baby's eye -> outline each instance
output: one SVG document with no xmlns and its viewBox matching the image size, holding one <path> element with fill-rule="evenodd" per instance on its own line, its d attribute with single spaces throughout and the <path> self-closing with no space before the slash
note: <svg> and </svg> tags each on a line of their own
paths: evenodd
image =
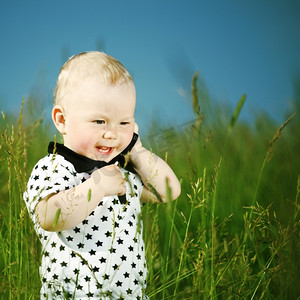
<svg viewBox="0 0 300 300">
<path fill-rule="evenodd" d="M 125 125 L 129 125 L 131 123 L 127 121 L 123 121 L 125 122 L 120 122 L 120 125 L 125 126 Z"/>
<path fill-rule="evenodd" d="M 105 121 L 103 120 L 95 120 L 94 122 L 97 124 L 105 124 Z"/>
</svg>

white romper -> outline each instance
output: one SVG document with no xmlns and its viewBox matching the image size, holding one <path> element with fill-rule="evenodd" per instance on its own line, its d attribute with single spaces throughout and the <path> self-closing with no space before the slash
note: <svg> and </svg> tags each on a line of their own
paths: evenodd
<svg viewBox="0 0 300 300">
<path fill-rule="evenodd" d="M 144 244 L 142 236 L 142 225 L 140 199 L 142 188 L 142 183 L 138 175 L 123 169 L 120 170 L 129 177 L 126 183 L 126 199 L 115 196 L 104 197 L 97 207 L 82 223 L 71 229 L 58 232 L 49 232 L 42 229 L 37 221 L 34 211 L 35 207 L 39 200 L 52 193 L 56 193 L 78 185 L 91 176 L 88 172 L 77 173 L 73 165 L 60 154 L 49 154 L 36 164 L 29 179 L 26 192 L 24 194 L 24 199 L 42 245 L 42 258 L 40 273 L 42 283 L 41 294 L 41 299 L 147 299 L 148 297 L 144 295 L 147 272 Z"/>
</svg>

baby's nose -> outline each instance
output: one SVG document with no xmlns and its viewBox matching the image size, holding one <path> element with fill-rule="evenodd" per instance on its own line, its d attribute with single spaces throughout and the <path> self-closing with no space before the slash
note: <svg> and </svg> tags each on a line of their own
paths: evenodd
<svg viewBox="0 0 300 300">
<path fill-rule="evenodd" d="M 117 139 L 117 128 L 114 126 L 109 126 L 111 127 L 107 127 L 103 134 L 103 138 L 108 139 Z"/>
</svg>

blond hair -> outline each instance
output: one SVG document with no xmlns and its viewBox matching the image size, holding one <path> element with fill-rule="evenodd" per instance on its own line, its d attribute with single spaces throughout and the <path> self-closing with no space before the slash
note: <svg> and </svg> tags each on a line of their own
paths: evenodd
<svg viewBox="0 0 300 300">
<path fill-rule="evenodd" d="M 112 85 L 133 82 L 133 80 L 131 76 L 124 66 L 116 59 L 109 55 L 102 52 L 94 51 L 83 52 L 73 56 L 63 65 L 58 76 L 54 98 L 54 104 L 62 104 L 67 94 L 80 82 L 86 78 L 95 78 L 107 85 L 111 84 Z"/>
</svg>

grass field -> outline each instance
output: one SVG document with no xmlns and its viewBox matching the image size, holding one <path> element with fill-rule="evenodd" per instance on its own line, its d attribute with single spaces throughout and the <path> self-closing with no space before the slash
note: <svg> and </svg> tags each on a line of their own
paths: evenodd
<svg viewBox="0 0 300 300">
<path fill-rule="evenodd" d="M 154 122 L 152 128 L 146 136 L 142 138 L 142 142 L 167 161 L 181 180 L 182 192 L 178 200 L 165 204 L 148 204 L 143 207 L 144 231 L 149 271 L 147 293 L 151 299 L 300 299 L 300 222 L 299 204 L 300 184 L 300 125 L 298 104 L 283 124 L 277 124 L 265 115 L 258 116 L 253 125 L 238 121 L 238 117 L 247 96 L 242 96 L 231 115 L 224 113 L 227 109 L 213 105 L 203 98 L 194 74 L 192 96 L 195 115 L 193 121 L 179 126 L 165 128 Z M 40 284 L 38 272 L 40 246 L 22 199 L 22 194 L 33 165 L 44 155 L 49 140 L 53 139 L 49 124 L 32 108 L 30 98 L 24 105 L 19 116 L 2 115 L 0 149 L 0 224 L 0 299 L 38 299 Z"/>
</svg>

